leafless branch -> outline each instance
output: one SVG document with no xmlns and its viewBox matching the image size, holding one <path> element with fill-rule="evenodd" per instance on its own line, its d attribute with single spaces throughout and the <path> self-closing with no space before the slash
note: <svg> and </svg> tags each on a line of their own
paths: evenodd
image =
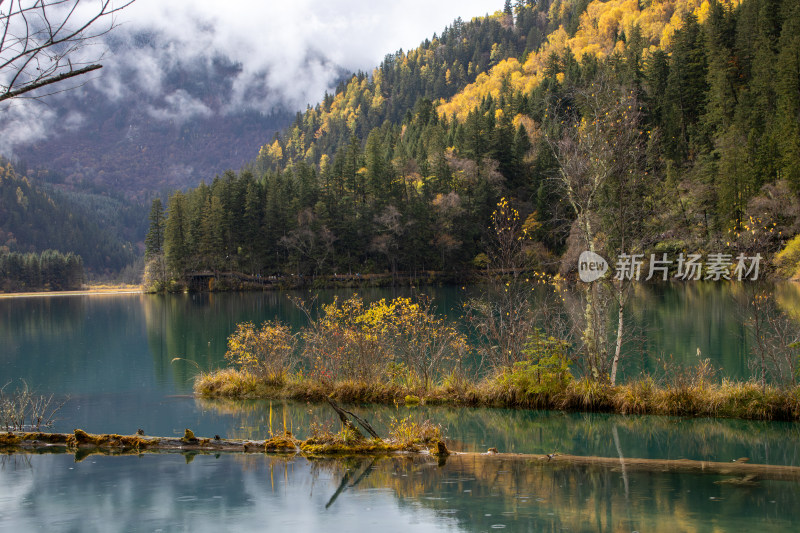
<svg viewBox="0 0 800 533">
<path fill-rule="evenodd" d="M 96 62 L 100 57 L 87 58 L 81 56 L 81 51 L 117 26 L 116 14 L 136 0 L 122 0 L 121 4 L 112 0 L 32 0 L 0 0 L 0 101 L 11 99 L 47 86 L 80 76 L 101 68 Z M 94 4 L 90 12 L 82 8 L 90 3 Z"/>
</svg>

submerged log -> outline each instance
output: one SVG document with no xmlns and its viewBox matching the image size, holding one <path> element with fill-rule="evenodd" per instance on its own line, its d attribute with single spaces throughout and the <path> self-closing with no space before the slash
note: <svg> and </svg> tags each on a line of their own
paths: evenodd
<svg viewBox="0 0 800 533">
<path fill-rule="evenodd" d="M 17 432 L 0 433 L 0 451 L 28 451 L 97 450 L 102 453 L 135 453 L 169 451 L 210 453 L 225 452 L 262 453 L 300 453 L 310 455 L 362 454 L 375 455 L 398 452 L 415 453 L 428 453 L 428 447 L 438 448 L 439 441 L 407 443 L 389 441 L 378 438 L 368 439 L 362 436 L 346 443 L 333 434 L 322 435 L 302 441 L 296 438 L 288 431 L 264 440 L 208 438 L 196 437 L 191 430 L 186 429 L 183 437 L 157 437 L 138 434 L 127 436 L 115 434 L 89 434 L 79 428 L 72 433 Z"/>
<path fill-rule="evenodd" d="M 81 452 L 82 457 L 88 453 L 115 454 L 132 454 L 170 452 L 195 453 L 283 453 L 319 456 L 408 454 L 439 455 L 441 460 L 451 456 L 457 460 L 520 461 L 537 464 L 601 466 L 616 469 L 624 468 L 630 471 L 664 472 L 734 476 L 748 482 L 765 479 L 782 480 L 800 480 L 800 466 L 757 464 L 739 461 L 719 462 L 678 459 L 644 459 L 611 457 L 579 456 L 564 454 L 529 454 L 460 452 L 448 451 L 440 441 L 413 446 L 376 439 L 366 439 L 350 444 L 326 443 L 318 438 L 300 441 L 289 432 L 263 440 L 233 439 L 188 437 L 158 437 L 139 435 L 89 434 L 79 429 L 71 433 L 16 432 L 0 433 L 0 453 L 31 452 Z"/>
<path fill-rule="evenodd" d="M 726 476 L 736 476 L 750 480 L 763 479 L 800 481 L 800 466 L 758 464 L 739 462 L 719 462 L 684 459 L 646 459 L 613 457 L 579 456 L 564 454 L 543 454 L 477 453 L 457 453 L 458 456 L 480 456 L 493 460 L 520 461 L 535 461 L 547 463 L 566 465 L 604 466 L 616 470 L 625 469 L 629 472 L 634 471 L 695 474 L 708 474 Z"/>
</svg>

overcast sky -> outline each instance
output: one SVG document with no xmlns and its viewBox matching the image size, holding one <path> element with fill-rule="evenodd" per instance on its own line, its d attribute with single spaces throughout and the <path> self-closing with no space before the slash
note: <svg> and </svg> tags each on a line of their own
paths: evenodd
<svg viewBox="0 0 800 533">
<path fill-rule="evenodd" d="M 249 100 L 264 98 L 263 105 L 268 106 L 279 93 L 293 105 L 303 107 L 320 99 L 324 91 L 334 83 L 335 65 L 350 70 L 370 70 L 380 62 L 386 54 L 401 48 L 408 50 L 443 29 L 459 16 L 466 20 L 503 8 L 503 0 L 406 0 L 400 3 L 371 0 L 304 0 L 280 1 L 229 0 L 223 5 L 216 0 L 138 0 L 118 17 L 126 34 L 141 30 L 155 31 L 161 40 L 160 46 L 146 53 L 138 52 L 132 57 L 108 57 L 108 62 L 119 61 L 142 68 L 142 89 L 157 90 L 161 69 L 178 60 L 187 62 L 197 58 L 209 59 L 218 54 L 240 63 L 244 69 L 235 82 L 236 97 Z M 269 95 L 248 91 L 256 80 L 265 81 Z M 189 105 L 181 95 L 176 100 Z"/>
<path fill-rule="evenodd" d="M 112 99 L 127 98 L 133 92 L 145 98 L 144 111 L 155 119 L 179 122 L 198 116 L 209 116 L 213 111 L 189 90 L 163 85 L 168 71 L 199 69 L 216 59 L 224 58 L 241 66 L 241 72 L 230 80 L 234 89 L 231 94 L 220 95 L 226 106 L 222 111 L 252 108 L 266 112 L 278 105 L 301 110 L 320 101 L 325 91 L 333 89 L 341 69 L 370 71 L 389 53 L 414 48 L 459 17 L 466 20 L 502 9 L 504 0 L 406 0 L 400 3 L 374 0 L 285 0 L 281 1 L 227 0 L 224 4 L 216 0 L 138 0 L 118 14 L 116 27 L 107 36 L 116 43 L 100 60 L 104 66 L 87 84 Z M 81 112 L 59 110 L 59 98 L 80 99 L 84 91 L 78 90 L 46 98 L 41 102 L 21 99 L 0 107 L 0 154 L 12 156 L 15 145 L 37 141 L 59 130 L 68 131 L 86 120 Z M 100 45 L 80 50 L 85 61 L 95 62 L 105 46 Z M 82 0 L 79 5 L 84 17 L 91 15 L 100 0 Z M 147 45 L 142 45 L 141 34 L 148 34 Z"/>
</svg>

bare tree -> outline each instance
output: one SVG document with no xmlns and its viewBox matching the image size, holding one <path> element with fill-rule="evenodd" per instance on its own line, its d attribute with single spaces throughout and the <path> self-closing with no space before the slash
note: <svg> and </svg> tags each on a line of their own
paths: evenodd
<svg viewBox="0 0 800 533">
<path fill-rule="evenodd" d="M 554 292 L 547 277 L 535 271 L 533 257 L 530 251 L 531 239 L 530 230 L 535 224 L 533 215 L 523 222 L 518 211 L 505 198 L 501 199 L 492 215 L 492 224 L 488 236 L 488 262 L 482 285 L 484 289 L 479 297 L 469 299 L 464 305 L 465 318 L 472 329 L 477 342 L 476 348 L 481 365 L 486 364 L 491 370 L 510 369 L 515 363 L 529 359 L 528 347 L 531 341 L 554 334 L 559 337 L 564 330 L 557 311 L 561 297 Z"/>
<path fill-rule="evenodd" d="M 11 99 L 41 88 L 83 75 L 101 68 L 96 55 L 89 57 L 81 52 L 116 26 L 116 14 L 135 0 L 120 0 L 116 3 L 111 0 L 0 0 L 0 101 Z"/>
<path fill-rule="evenodd" d="M 559 139 L 550 141 L 558 166 L 559 182 L 576 217 L 570 244 L 586 251 L 603 254 L 609 259 L 625 254 L 632 262 L 629 269 L 611 280 L 609 275 L 585 285 L 583 347 L 587 357 L 588 369 L 596 379 L 607 379 L 613 384 L 616 378 L 624 335 L 624 312 L 631 282 L 638 277 L 642 265 L 634 263 L 645 244 L 645 226 L 649 220 L 650 201 L 645 193 L 647 178 L 644 161 L 646 136 L 643 130 L 641 106 L 634 92 L 613 85 L 610 81 L 601 79 L 574 94 L 575 107 L 566 111 L 570 117 Z M 613 301 L 617 304 L 616 338 L 613 348 L 608 345 L 607 325 L 608 308 Z M 570 257 L 577 257 L 576 253 L 566 253 Z"/>
<path fill-rule="evenodd" d="M 279 243 L 291 252 L 296 252 L 297 275 L 304 274 L 303 262 L 308 261 L 314 264 L 314 274 L 320 275 L 328 259 L 333 253 L 333 244 L 337 237 L 324 225 L 320 225 L 318 220 L 310 208 L 306 208 L 298 213 L 297 222 L 297 228 L 291 231 L 280 239 Z"/>
<path fill-rule="evenodd" d="M 771 294 L 760 288 L 747 288 L 739 298 L 739 308 L 744 316 L 744 322 L 749 336 L 751 353 L 754 357 L 747 362 L 752 374 L 764 389 L 769 381 L 789 389 L 797 384 L 800 358 L 800 328 L 795 318 L 786 313 L 781 307 L 776 294 Z"/>
</svg>

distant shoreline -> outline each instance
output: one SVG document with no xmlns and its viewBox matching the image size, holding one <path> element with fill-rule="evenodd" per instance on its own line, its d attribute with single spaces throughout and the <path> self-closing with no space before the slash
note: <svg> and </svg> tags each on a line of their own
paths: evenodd
<svg viewBox="0 0 800 533">
<path fill-rule="evenodd" d="M 142 286 L 126 286 L 124 287 L 102 287 L 65 291 L 47 291 L 29 292 L 7 293 L 0 293 L 0 299 L 40 297 L 61 296 L 74 296 L 79 295 L 83 296 L 104 295 L 133 294 L 143 294 Z"/>
</svg>

